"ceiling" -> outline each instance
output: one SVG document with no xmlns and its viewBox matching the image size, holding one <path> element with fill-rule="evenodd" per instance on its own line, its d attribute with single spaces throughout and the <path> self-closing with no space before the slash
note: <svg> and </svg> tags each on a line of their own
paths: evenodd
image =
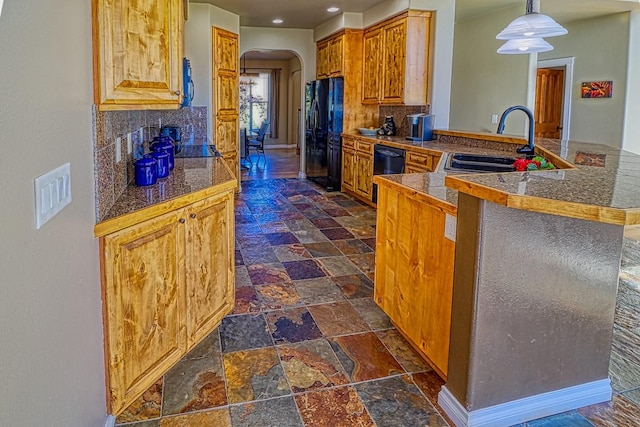
<svg viewBox="0 0 640 427">
<path fill-rule="evenodd" d="M 208 3 L 236 14 L 240 16 L 240 25 L 254 27 L 273 27 L 313 29 L 322 23 L 343 12 L 353 12 L 360 13 L 386 0 L 305 0 L 301 1 L 283 0 L 189 0 L 193 3 Z M 549 15 L 561 23 L 630 10 L 640 10 L 640 0 L 541 0 L 541 12 Z M 524 13 L 525 0 L 456 0 L 456 20 L 460 21 L 474 16 L 487 14 L 495 10 L 521 4 Z M 330 13 L 325 10 L 331 6 L 336 6 L 341 8 L 340 12 Z M 271 22 L 277 17 L 283 20 L 283 24 L 275 24 Z"/>
</svg>

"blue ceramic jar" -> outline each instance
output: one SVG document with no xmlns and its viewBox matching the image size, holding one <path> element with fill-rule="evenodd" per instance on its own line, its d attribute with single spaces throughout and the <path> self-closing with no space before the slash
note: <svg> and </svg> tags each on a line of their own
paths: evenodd
<svg viewBox="0 0 640 427">
<path fill-rule="evenodd" d="M 169 162 L 170 158 L 170 154 L 163 150 L 157 150 L 150 154 L 156 160 L 157 164 L 157 178 L 163 178 L 169 176 L 170 166 Z"/>
<path fill-rule="evenodd" d="M 166 151 L 169 155 L 169 169 L 173 171 L 175 161 L 174 160 L 174 146 L 170 137 L 161 136 L 157 138 L 154 138 L 154 142 L 151 145 L 151 150 L 155 152 L 160 151 Z"/>
<path fill-rule="evenodd" d="M 150 156 L 146 155 L 144 157 L 138 160 L 134 163 L 135 179 L 136 185 L 141 186 L 147 186 L 155 184 L 157 180 L 157 170 L 158 172 L 157 160 Z"/>
</svg>

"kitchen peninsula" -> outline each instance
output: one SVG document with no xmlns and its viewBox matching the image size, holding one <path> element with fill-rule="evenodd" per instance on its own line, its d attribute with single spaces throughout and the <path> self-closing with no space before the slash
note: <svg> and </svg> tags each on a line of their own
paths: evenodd
<svg viewBox="0 0 640 427">
<path fill-rule="evenodd" d="M 611 399 L 608 369 L 624 225 L 640 224 L 640 193 L 636 184 L 640 173 L 640 156 L 602 145 L 542 139 L 535 142 L 539 149 L 567 163 L 564 170 L 455 175 L 444 169 L 442 159 L 434 173 L 380 176 L 373 178 L 382 192 L 379 204 L 377 254 L 396 254 L 392 263 L 383 255 L 376 263 L 376 300 L 398 326 L 418 329 L 417 339 L 409 339 L 447 381 L 439 395 L 439 403 L 457 426 L 507 426 Z M 483 151 L 503 137 L 495 135 L 440 130 L 439 140 L 430 147 L 447 153 L 472 150 Z M 388 288 L 399 259 L 421 249 L 427 254 L 409 261 L 407 267 L 418 273 L 393 295 Z M 429 332 L 428 326 L 444 326 L 449 297 L 451 310 L 450 346 L 447 359 L 429 352 L 444 334 Z M 412 219 L 402 211 L 416 202 L 432 208 L 431 212 L 419 207 L 420 216 Z M 413 239 L 392 241 L 384 234 L 394 227 Z M 442 245 L 435 252 L 427 252 L 433 241 Z M 455 252 L 453 264 L 443 256 Z M 454 285 L 447 296 L 446 280 Z M 426 289 L 416 283 L 435 284 Z M 391 206 L 404 198 L 395 211 Z M 504 143 L 524 142 L 504 139 Z"/>
<path fill-rule="evenodd" d="M 130 183 L 101 222 L 95 225 L 94 235 L 100 238 L 101 266 L 108 408 L 110 413 L 118 414 L 146 390 L 173 365 L 212 331 L 233 308 L 235 302 L 234 283 L 234 191 L 237 181 L 224 160 L 219 157 L 177 158 L 173 172 L 153 186 L 139 187 Z"/>
</svg>

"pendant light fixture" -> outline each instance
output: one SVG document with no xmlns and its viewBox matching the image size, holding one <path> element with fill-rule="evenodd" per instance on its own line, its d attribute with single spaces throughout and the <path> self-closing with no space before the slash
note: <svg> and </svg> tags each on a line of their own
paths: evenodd
<svg viewBox="0 0 640 427">
<path fill-rule="evenodd" d="M 496 53 L 503 54 L 523 54 L 547 52 L 553 50 L 553 46 L 541 38 L 523 38 L 517 39 L 509 40 L 498 49 Z"/>
<path fill-rule="evenodd" d="M 497 52 L 503 54 L 524 54 L 549 51 L 554 48 L 542 38 L 545 37 L 553 37 L 567 34 L 567 30 L 547 15 L 539 13 L 540 6 L 539 0 L 535 0 L 535 9 L 534 6 L 534 0 L 526 0 L 526 14 L 513 20 L 509 25 L 495 37 L 499 40 L 507 40 L 507 43 L 500 47 Z"/>
</svg>

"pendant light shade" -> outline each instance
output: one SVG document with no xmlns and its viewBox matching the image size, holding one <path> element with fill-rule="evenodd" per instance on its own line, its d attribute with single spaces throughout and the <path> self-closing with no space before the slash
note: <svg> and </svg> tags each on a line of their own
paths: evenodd
<svg viewBox="0 0 640 427">
<path fill-rule="evenodd" d="M 527 38 L 532 38 L 553 37 L 567 34 L 567 30 L 548 16 L 540 13 L 531 12 L 514 20 L 503 30 L 495 37 L 500 40 L 507 40 Z"/>
<path fill-rule="evenodd" d="M 539 13 L 540 5 L 538 0 L 536 0 L 534 11 L 534 0 L 527 0 L 526 5 L 526 14 L 513 20 L 509 25 L 496 36 L 496 39 L 503 40 L 521 39 L 551 37 L 565 35 L 568 31 L 549 16 Z"/>
<path fill-rule="evenodd" d="M 547 52 L 553 50 L 553 46 L 548 43 L 542 38 L 521 38 L 509 40 L 498 49 L 496 53 L 503 54 L 523 54 Z"/>
</svg>

